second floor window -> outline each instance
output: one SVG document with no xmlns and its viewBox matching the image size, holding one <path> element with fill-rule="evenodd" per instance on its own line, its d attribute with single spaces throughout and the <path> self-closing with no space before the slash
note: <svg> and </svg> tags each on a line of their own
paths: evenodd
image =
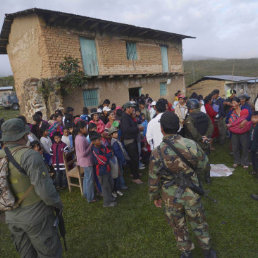
<svg viewBox="0 0 258 258">
<path fill-rule="evenodd" d="M 132 42 L 126 42 L 127 58 L 129 60 L 137 60 L 137 54 L 136 47 L 136 43 Z"/>
</svg>

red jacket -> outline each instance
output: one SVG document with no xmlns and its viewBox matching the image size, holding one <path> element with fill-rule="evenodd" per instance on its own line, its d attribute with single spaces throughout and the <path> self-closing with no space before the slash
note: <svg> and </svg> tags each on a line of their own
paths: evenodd
<svg viewBox="0 0 258 258">
<path fill-rule="evenodd" d="M 64 163 L 63 154 L 64 152 L 68 152 L 69 150 L 68 146 L 64 143 L 60 141 L 59 143 L 54 142 L 51 149 L 52 159 L 52 163 L 54 166 L 58 164 L 60 167 L 60 169 L 64 169 Z"/>
</svg>

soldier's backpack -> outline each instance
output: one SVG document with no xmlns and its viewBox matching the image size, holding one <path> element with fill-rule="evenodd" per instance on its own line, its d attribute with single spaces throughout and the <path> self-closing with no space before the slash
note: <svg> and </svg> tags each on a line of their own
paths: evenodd
<svg viewBox="0 0 258 258">
<path fill-rule="evenodd" d="M 6 156 L 0 159 L 0 211 L 6 211 L 14 209 L 18 207 L 31 191 L 33 188 L 32 184 L 28 189 L 27 189 L 21 198 L 17 201 L 16 200 L 15 195 L 13 194 L 11 186 L 9 182 L 9 167 L 8 163 L 11 162 L 18 170 L 20 172 L 26 175 L 26 173 L 22 167 L 17 163 L 13 157 L 14 154 L 18 151 L 24 148 L 25 147 L 19 147 L 21 148 L 17 148 L 11 153 L 9 149 L 8 148 L 4 148 L 4 150 L 6 154 Z"/>
</svg>

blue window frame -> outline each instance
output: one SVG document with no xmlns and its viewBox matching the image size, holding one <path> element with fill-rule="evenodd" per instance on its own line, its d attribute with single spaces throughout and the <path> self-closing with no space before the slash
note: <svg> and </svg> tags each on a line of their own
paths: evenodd
<svg viewBox="0 0 258 258">
<path fill-rule="evenodd" d="M 168 47 L 166 46 L 160 46 L 161 50 L 162 64 L 162 71 L 165 72 L 169 72 L 168 61 Z"/>
<path fill-rule="evenodd" d="M 137 56 L 136 43 L 132 42 L 126 42 L 127 58 L 129 60 L 137 60 Z"/>
<path fill-rule="evenodd" d="M 83 38 L 81 36 L 80 41 L 81 52 L 83 64 L 85 74 L 90 75 L 98 75 L 98 63 L 96 45 L 95 40 Z"/>
<path fill-rule="evenodd" d="M 86 107 L 97 106 L 98 106 L 99 101 L 98 98 L 98 89 L 91 89 L 87 90 L 84 90 L 83 93 L 84 104 Z"/>
<path fill-rule="evenodd" d="M 160 96 L 166 96 L 167 94 L 167 86 L 166 82 L 161 82 L 160 85 Z"/>
</svg>

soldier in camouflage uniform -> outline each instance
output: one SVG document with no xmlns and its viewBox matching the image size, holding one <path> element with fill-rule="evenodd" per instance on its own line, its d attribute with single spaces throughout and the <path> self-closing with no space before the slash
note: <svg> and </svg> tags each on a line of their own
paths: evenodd
<svg viewBox="0 0 258 258">
<path fill-rule="evenodd" d="M 181 188 L 182 184 L 176 184 L 181 180 L 177 180 L 175 184 L 170 184 L 175 182 L 175 178 L 181 178 L 182 182 L 186 177 L 200 190 L 199 182 L 196 171 L 186 165 L 180 157 L 164 142 L 167 141 L 175 146 L 181 154 L 199 170 L 209 170 L 209 162 L 207 157 L 201 148 L 194 141 L 182 137 L 176 134 L 179 127 L 179 118 L 172 112 L 167 111 L 162 116 L 160 121 L 161 125 L 161 129 L 164 136 L 163 140 L 159 147 L 153 150 L 150 161 L 149 172 L 149 190 L 150 200 L 154 201 L 155 206 L 161 208 L 163 203 L 165 207 L 165 213 L 169 223 L 173 228 L 178 247 L 182 254 L 180 257 L 192 257 L 191 250 L 194 250 L 194 245 L 190 239 L 187 226 L 186 219 L 187 218 L 196 236 L 201 247 L 204 251 L 205 258 L 212 258 L 216 257 L 215 251 L 211 248 L 210 237 L 208 230 L 208 225 L 206 221 L 200 195 L 195 192 L 188 187 Z"/>
<path fill-rule="evenodd" d="M 200 108 L 199 101 L 195 99 L 189 99 L 187 102 L 187 107 L 189 111 L 189 113 L 186 118 L 185 121 L 184 125 L 185 131 L 185 137 L 193 140 L 198 143 L 204 152 L 208 155 L 210 152 L 210 144 L 209 140 L 212 135 L 214 128 L 211 120 L 208 115 L 200 111 Z M 205 181 L 210 184 L 210 172 L 211 171 L 207 170 L 204 176 L 205 176 Z"/>
<path fill-rule="evenodd" d="M 25 146 L 28 140 L 27 136 L 30 131 L 28 126 L 26 126 L 22 120 L 17 118 L 13 118 L 5 122 L 1 127 L 2 133 L 1 141 L 4 142 L 4 147 L 8 148 L 16 161 L 26 173 L 26 176 L 22 173 L 9 161 L 9 179 L 13 192 L 18 202 L 32 185 L 32 189 L 17 208 L 5 212 L 5 217 L 15 246 L 21 257 L 28 258 L 32 258 L 36 257 L 41 258 L 58 258 L 62 257 L 62 245 L 56 228 L 54 224 L 56 218 L 54 215 L 54 207 L 62 210 L 63 206 L 60 198 L 48 174 L 47 168 L 40 153 Z M 6 157 L 4 150 L 0 150 L 0 158 Z"/>
</svg>

